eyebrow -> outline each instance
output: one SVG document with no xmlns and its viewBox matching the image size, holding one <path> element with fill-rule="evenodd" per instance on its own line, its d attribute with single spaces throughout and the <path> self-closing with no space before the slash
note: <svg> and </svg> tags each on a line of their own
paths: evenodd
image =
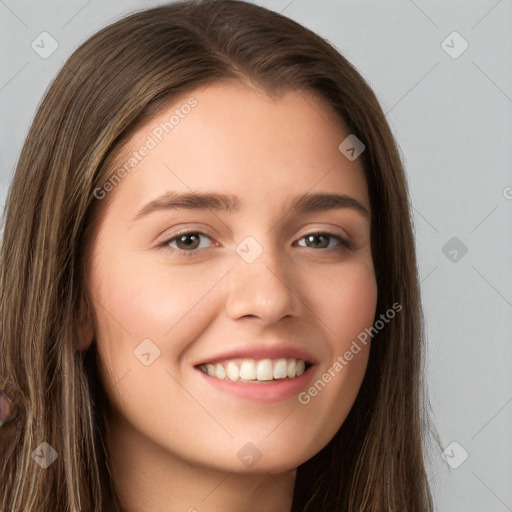
<svg viewBox="0 0 512 512">
<path fill-rule="evenodd" d="M 230 213 L 238 212 L 242 204 L 241 200 L 236 196 L 228 194 L 199 192 L 195 191 L 185 193 L 170 191 L 143 206 L 133 219 L 133 222 L 154 212 L 182 209 L 198 210 L 203 209 L 208 209 Z M 344 194 L 324 193 L 317 193 L 311 194 L 307 193 L 292 199 L 291 210 L 297 213 L 302 213 L 340 209 L 352 209 L 368 219 L 370 214 L 367 208 L 354 198 Z"/>
</svg>

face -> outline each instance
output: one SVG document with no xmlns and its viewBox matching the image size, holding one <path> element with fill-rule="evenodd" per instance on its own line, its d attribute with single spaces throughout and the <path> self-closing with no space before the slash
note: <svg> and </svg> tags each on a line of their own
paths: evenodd
<svg viewBox="0 0 512 512">
<path fill-rule="evenodd" d="M 239 83 L 225 82 L 194 91 L 137 131 L 116 161 L 122 178 L 96 194 L 114 194 L 90 248 L 88 287 L 93 299 L 93 319 L 102 383 L 117 414 L 113 424 L 124 440 L 137 439 L 169 459 L 232 472 L 277 472 L 295 468 L 321 450 L 339 430 L 358 393 L 367 365 L 369 345 L 360 344 L 357 353 L 352 342 L 374 321 L 377 293 L 370 243 L 370 205 L 363 168 L 358 159 L 350 162 L 337 147 L 350 134 L 322 99 L 304 93 L 288 92 L 276 101 Z"/>
</svg>

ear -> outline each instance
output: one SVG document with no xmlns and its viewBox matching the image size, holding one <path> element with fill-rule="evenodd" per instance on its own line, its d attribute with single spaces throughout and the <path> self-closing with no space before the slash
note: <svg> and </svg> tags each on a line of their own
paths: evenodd
<svg viewBox="0 0 512 512">
<path fill-rule="evenodd" d="M 76 326 L 76 340 L 75 344 L 77 349 L 80 351 L 86 351 L 90 346 L 94 339 L 94 326 L 90 307 L 88 302 L 85 298 L 80 301 L 80 306 L 77 313 Z"/>
</svg>

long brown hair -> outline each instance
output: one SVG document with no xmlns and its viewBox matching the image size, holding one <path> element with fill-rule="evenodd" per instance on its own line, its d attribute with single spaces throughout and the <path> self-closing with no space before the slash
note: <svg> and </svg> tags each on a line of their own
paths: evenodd
<svg viewBox="0 0 512 512">
<path fill-rule="evenodd" d="M 16 512 L 35 510 L 76 511 L 117 511 L 121 509 L 110 475 L 105 439 L 108 434 L 106 409 L 97 372 L 95 342 L 86 352 L 76 349 L 76 329 L 91 311 L 84 271 L 86 251 L 100 212 L 107 208 L 109 196 L 99 202 L 94 193 L 116 171 L 111 164 L 120 147 L 141 124 L 194 89 L 228 79 L 238 79 L 275 97 L 288 90 L 313 92 L 327 101 L 347 128 L 366 145 L 360 157 L 365 171 L 372 208 L 371 243 L 378 288 L 377 319 L 396 302 L 404 309 L 373 337 L 366 375 L 351 411 L 330 444 L 298 468 L 292 511 L 428 512 L 434 509 L 426 473 L 422 433 L 433 431 L 423 377 L 423 327 L 413 232 L 406 179 L 396 143 L 373 91 L 352 65 L 324 39 L 290 19 L 259 6 L 236 0 L 201 0 L 174 3 L 133 14 L 101 30 L 74 51 L 50 87 L 36 115 L 24 145 L 8 195 L 1 255 L 0 294 L 0 387 L 12 396 L 19 413 L 16 419 L 1 429 L 2 467 L 0 509 Z M 45 441 L 59 454 L 57 460 L 45 470 L 32 460 L 33 452 Z"/>
</svg>

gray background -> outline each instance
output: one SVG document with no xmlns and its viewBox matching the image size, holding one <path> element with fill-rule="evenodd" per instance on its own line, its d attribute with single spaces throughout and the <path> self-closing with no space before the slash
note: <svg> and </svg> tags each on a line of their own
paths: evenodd
<svg viewBox="0 0 512 512">
<path fill-rule="evenodd" d="M 407 171 L 413 208 L 427 336 L 427 379 L 435 420 L 446 456 L 430 442 L 431 458 L 428 469 L 438 512 L 512 512 L 512 313 L 512 282 L 510 268 L 512 252 L 512 1 L 427 1 L 397 0 L 384 2 L 319 0 L 260 0 L 256 3 L 285 14 L 325 37 L 352 62 L 375 90 L 398 142 Z M 68 1 L 0 0 L 1 53 L 0 66 L 0 201 L 2 205 L 24 137 L 45 90 L 71 52 L 90 35 L 126 13 L 164 2 L 77 0 Z M 44 58 L 30 47 L 33 41 L 48 51 L 52 42 L 40 33 L 47 31 L 59 46 L 51 55 Z M 458 56 L 466 40 L 469 47 Z M 456 30 L 463 39 L 450 36 Z"/>
</svg>

